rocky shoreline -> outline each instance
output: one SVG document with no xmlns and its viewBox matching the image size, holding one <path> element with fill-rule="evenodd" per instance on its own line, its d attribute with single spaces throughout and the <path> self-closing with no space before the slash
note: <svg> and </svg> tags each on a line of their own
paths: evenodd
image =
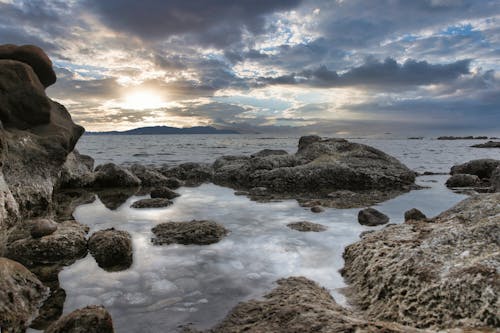
<svg viewBox="0 0 500 333">
<path fill-rule="evenodd" d="M 419 187 L 415 183 L 416 174 L 396 159 L 375 148 L 341 139 L 307 136 L 300 138 L 296 154 L 266 149 L 249 156 L 223 156 L 211 164 L 187 163 L 172 167 L 121 166 L 110 163 L 95 167 L 93 158 L 78 153 L 74 148 L 84 129 L 74 123 L 64 107 L 47 97 L 44 89 L 56 81 L 50 59 L 37 46 L 0 46 L 0 121 L 1 155 L 0 190 L 0 327 L 3 332 L 23 332 L 29 327 L 48 332 L 113 332 L 112 318 L 105 308 L 96 304 L 61 317 L 66 295 L 59 284 L 58 275 L 63 268 L 90 253 L 102 269 L 112 272 L 128 269 L 133 261 L 133 248 L 130 234 L 124 230 L 106 229 L 88 235 L 89 228 L 75 220 L 72 214 L 76 207 L 99 198 L 108 209 L 117 209 L 131 196 L 139 194 L 152 196 L 131 205 L 135 209 L 175 205 L 176 188 L 210 182 L 228 187 L 256 201 L 292 199 L 320 214 L 326 207 L 347 208 L 371 206 Z M 277 288 L 261 299 L 241 303 L 209 332 L 432 332 L 436 331 L 465 332 L 475 329 L 491 333 L 500 326 L 498 298 L 499 291 L 500 241 L 500 160 L 477 160 L 452 168 L 448 185 L 454 189 L 488 193 L 474 195 L 434 218 L 427 218 L 415 209 L 405 214 L 405 223 L 362 234 L 361 240 L 345 248 L 343 276 L 349 284 L 346 292 L 352 305 L 350 309 L 338 305 L 328 292 L 316 283 L 302 277 L 291 277 L 279 280 Z M 172 243 L 205 245 L 215 243 L 232 232 L 215 221 L 163 222 L 151 229 L 152 244 L 168 247 Z M 372 226 L 389 223 L 388 218 L 370 207 L 360 212 L 359 222 Z M 325 226 L 304 220 L 287 225 L 293 230 L 313 233 L 327 230 Z"/>
</svg>

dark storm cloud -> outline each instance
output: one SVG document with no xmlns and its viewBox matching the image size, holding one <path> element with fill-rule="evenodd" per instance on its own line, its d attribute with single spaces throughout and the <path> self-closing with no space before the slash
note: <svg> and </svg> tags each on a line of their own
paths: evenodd
<svg viewBox="0 0 500 333">
<path fill-rule="evenodd" d="M 273 1 L 263 0 L 216 0 L 212 1 L 200 0 L 145 0 L 141 1 L 131 0 L 87 0 L 89 7 L 101 16 L 104 23 L 117 30 L 132 33 L 148 40 L 155 39 L 163 39 L 170 36 L 187 34 L 194 36 L 199 43 L 221 46 L 230 44 L 240 40 L 244 28 L 255 34 L 263 32 L 264 26 L 263 16 L 281 10 L 293 8 L 299 4 L 301 0 L 277 0 Z"/>
<path fill-rule="evenodd" d="M 448 64 L 430 64 L 425 61 L 406 60 L 403 64 L 398 64 L 394 59 L 388 58 L 384 62 L 372 61 L 361 66 L 352 68 L 345 73 L 339 74 L 335 71 L 329 70 L 326 66 L 322 66 L 314 70 L 307 70 L 274 78 L 265 78 L 260 80 L 269 84 L 293 85 L 297 84 L 318 87 L 337 87 L 360 86 L 375 86 L 379 89 L 394 86 L 396 87 L 425 85 L 452 81 L 462 75 L 470 73 L 469 68 L 470 60 L 463 60 Z"/>
</svg>

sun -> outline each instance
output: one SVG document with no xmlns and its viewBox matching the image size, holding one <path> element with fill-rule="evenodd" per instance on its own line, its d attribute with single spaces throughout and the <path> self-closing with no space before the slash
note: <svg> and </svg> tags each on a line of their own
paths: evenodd
<svg viewBox="0 0 500 333">
<path fill-rule="evenodd" d="M 120 106 L 125 109 L 140 110 L 164 108 L 167 104 L 160 95 L 152 91 L 135 91 L 125 96 Z"/>
</svg>

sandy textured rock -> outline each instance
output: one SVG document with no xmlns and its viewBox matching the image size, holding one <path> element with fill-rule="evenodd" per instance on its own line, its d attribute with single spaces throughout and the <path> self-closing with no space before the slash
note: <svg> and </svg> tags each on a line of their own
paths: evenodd
<svg viewBox="0 0 500 333">
<path fill-rule="evenodd" d="M 133 208 L 139 208 L 137 209 L 146 208 L 160 208 L 167 207 L 173 204 L 173 202 L 168 199 L 164 198 L 145 198 L 147 199 L 142 199 L 135 202 L 130 206 Z"/>
<path fill-rule="evenodd" d="M 310 333 L 315 332 L 322 333 L 341 332 L 372 333 L 389 333 L 404 332 L 413 333 L 422 331 L 392 323 L 369 321 L 363 319 L 337 304 L 326 289 L 320 287 L 314 282 L 303 277 L 290 277 L 290 278 L 278 280 L 278 287 L 265 296 L 262 300 L 252 300 L 238 304 L 227 316 L 222 322 L 209 331 L 213 333 L 238 333 L 242 332 L 255 333 Z"/>
<path fill-rule="evenodd" d="M 0 327 L 3 332 L 24 332 L 24 329 L 28 327 L 32 320 L 37 316 L 39 307 L 48 294 L 48 289 L 40 282 L 38 278 L 20 263 L 4 258 L 0 257 Z"/>
<path fill-rule="evenodd" d="M 106 309 L 102 306 L 91 305 L 84 308 L 76 310 L 63 317 L 48 327 L 45 333 L 113 333 L 114 331 L 113 324 L 111 316 Z"/>
<path fill-rule="evenodd" d="M 375 226 L 385 224 L 389 222 L 389 218 L 388 216 L 373 208 L 367 208 L 360 211 L 359 210 L 358 217 L 358 222 L 363 225 L 371 226 Z"/>
<path fill-rule="evenodd" d="M 93 186 L 101 188 L 109 188 L 132 187 L 137 187 L 141 185 L 141 180 L 130 171 L 126 169 L 113 163 L 107 163 L 96 167 L 95 172 Z"/>
<path fill-rule="evenodd" d="M 463 201 L 435 218 L 432 223 L 420 221 L 390 226 L 383 229 L 366 235 L 358 242 L 348 246 L 344 254 L 345 264 L 343 274 L 350 287 L 350 293 L 356 305 L 367 317 L 379 320 L 386 320 L 423 328 L 478 327 L 486 326 L 491 328 L 500 326 L 500 313 L 498 297 L 500 290 L 498 269 L 500 265 L 500 193 L 476 195 Z"/>
<path fill-rule="evenodd" d="M 158 245 L 177 243 L 187 245 L 191 244 L 204 245 L 215 243 L 219 241 L 228 234 L 228 230 L 223 226 L 213 221 L 205 220 L 195 220 L 187 222 L 168 222 L 159 224 L 152 229 L 152 231 L 155 236 L 152 240 L 153 244 Z"/>
<path fill-rule="evenodd" d="M 131 235 L 126 231 L 112 229 L 101 230 L 92 234 L 88 241 L 89 250 L 100 267 L 109 271 L 117 271 L 126 269 L 130 267 L 133 259 L 132 244 L 132 240 Z"/>
<path fill-rule="evenodd" d="M 294 222 L 287 224 L 288 227 L 294 230 L 300 231 L 303 232 L 319 232 L 326 231 L 327 227 L 321 224 L 311 222 L 307 221 L 300 221 L 298 222 Z"/>
</svg>

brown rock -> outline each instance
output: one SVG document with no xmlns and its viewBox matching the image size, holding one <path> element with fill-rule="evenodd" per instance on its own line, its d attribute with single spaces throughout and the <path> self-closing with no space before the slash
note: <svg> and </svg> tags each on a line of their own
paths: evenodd
<svg viewBox="0 0 500 333">
<path fill-rule="evenodd" d="M 101 230 L 92 234 L 88 241 L 89 250 L 100 267 L 109 271 L 117 271 L 129 268 L 132 263 L 132 239 L 129 233 L 124 231 L 112 229 Z"/>
<path fill-rule="evenodd" d="M 367 208 L 360 211 L 359 210 L 358 217 L 358 222 L 363 225 L 371 226 L 375 226 L 385 224 L 389 222 L 389 217 L 386 215 L 375 209 L 371 208 Z"/>
<path fill-rule="evenodd" d="M 410 220 L 414 220 L 416 221 L 423 220 L 427 220 L 427 217 L 419 210 L 415 208 L 412 208 L 404 213 L 404 217 L 405 221 L 406 222 Z"/>
<path fill-rule="evenodd" d="M 76 310 L 63 317 L 48 327 L 45 333 L 113 333 L 114 331 L 113 324 L 111 316 L 106 309 L 102 306 L 91 305 L 84 308 Z"/>
<path fill-rule="evenodd" d="M 30 221 L 31 228 L 30 232 L 32 237 L 34 238 L 38 238 L 49 235 L 53 233 L 57 230 L 57 223 L 53 221 L 46 219 L 38 219 L 31 222 Z"/>
</svg>

